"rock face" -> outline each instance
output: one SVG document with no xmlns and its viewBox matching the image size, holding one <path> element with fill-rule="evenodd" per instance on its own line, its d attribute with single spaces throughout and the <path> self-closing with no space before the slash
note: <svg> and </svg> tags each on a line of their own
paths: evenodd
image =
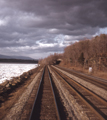
<svg viewBox="0 0 107 120">
<path fill-rule="evenodd" d="M 7 94 L 11 91 L 16 87 L 19 87 L 17 86 L 23 83 L 34 73 L 36 69 L 33 69 L 27 72 L 24 72 L 21 76 L 12 78 L 11 80 L 6 80 L 4 83 L 0 84 L 0 96 L 3 96 L 4 93 Z"/>
</svg>

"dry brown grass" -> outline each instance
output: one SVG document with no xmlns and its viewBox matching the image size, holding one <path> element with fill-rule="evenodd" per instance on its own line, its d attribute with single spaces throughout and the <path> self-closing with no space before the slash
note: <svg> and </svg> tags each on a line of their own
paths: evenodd
<svg viewBox="0 0 107 120">
<path fill-rule="evenodd" d="M 98 72 L 100 71 L 96 72 L 92 75 L 94 76 L 102 78 L 107 80 L 107 72 Z"/>
</svg>

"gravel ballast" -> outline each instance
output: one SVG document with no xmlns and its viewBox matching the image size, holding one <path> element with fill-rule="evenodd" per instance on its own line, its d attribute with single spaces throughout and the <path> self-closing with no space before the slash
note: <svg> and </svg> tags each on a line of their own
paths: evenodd
<svg viewBox="0 0 107 120">
<path fill-rule="evenodd" d="M 55 84 L 58 89 L 60 96 L 61 97 L 65 107 L 68 114 L 69 119 L 76 120 L 89 120 L 89 119 L 85 113 L 83 111 L 81 107 L 76 101 L 75 99 L 66 88 L 64 84 L 61 82 L 63 81 L 58 78 L 57 77 L 53 71 L 52 71 L 50 67 L 49 66 L 50 73 L 51 73 Z"/>
<path fill-rule="evenodd" d="M 107 91 L 99 87 L 98 87 L 95 85 L 84 80 L 82 80 L 82 79 L 75 76 L 69 73 L 54 66 L 53 65 L 54 68 L 60 71 L 66 75 L 71 78 L 75 81 L 87 88 L 92 91 L 106 100 L 107 100 Z"/>
<path fill-rule="evenodd" d="M 43 69 L 41 69 L 39 73 L 38 73 L 30 84 L 23 93 L 16 104 L 14 105 L 13 106 L 10 110 L 9 112 L 3 120 L 20 120 L 20 117 L 23 109 L 32 91 L 34 86 L 35 85 L 37 81 L 39 76 L 40 76 Z"/>
</svg>

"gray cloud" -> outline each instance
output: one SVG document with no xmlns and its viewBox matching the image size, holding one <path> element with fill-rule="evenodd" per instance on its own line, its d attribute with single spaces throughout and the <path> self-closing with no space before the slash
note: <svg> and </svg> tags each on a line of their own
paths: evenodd
<svg viewBox="0 0 107 120">
<path fill-rule="evenodd" d="M 90 38 L 97 33 L 99 33 L 101 27 L 102 28 L 106 28 L 107 26 L 107 6 L 106 8 L 107 1 L 105 0 L 101 0 L 97 1 L 91 0 L 89 1 L 83 0 L 33 0 L 1 0 L 0 3 L 0 54 L 15 55 L 22 55 L 29 56 L 35 58 L 39 58 L 44 57 L 54 52 L 62 52 L 65 47 L 70 44 L 85 38 Z"/>
</svg>

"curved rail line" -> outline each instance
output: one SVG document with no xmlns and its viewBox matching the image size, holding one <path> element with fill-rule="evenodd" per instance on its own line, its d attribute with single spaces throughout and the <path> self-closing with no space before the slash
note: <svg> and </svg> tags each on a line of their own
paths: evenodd
<svg viewBox="0 0 107 120">
<path fill-rule="evenodd" d="M 97 120 L 99 119 L 100 120 L 107 120 L 107 102 L 104 100 L 100 98 L 100 97 L 93 93 L 89 90 L 87 89 L 83 86 L 79 84 L 64 74 L 58 70 L 56 70 L 56 69 L 52 67 L 52 69 L 65 83 L 63 84 L 68 84 L 66 85 L 70 86 L 72 92 L 71 94 L 77 99 L 78 103 L 82 104 L 82 107 L 85 112 L 90 119 L 93 118 Z M 82 101 L 83 103 L 80 102 Z"/>
<path fill-rule="evenodd" d="M 47 67 L 45 67 L 43 73 L 40 84 L 38 90 L 37 94 L 32 110 L 30 117 L 30 119 L 28 120 L 41 120 L 45 119 L 49 120 L 47 119 L 56 120 L 60 120 L 60 116 L 56 100 L 54 92 L 52 85 L 50 74 Z"/>
<path fill-rule="evenodd" d="M 107 90 L 107 80 L 106 80 L 92 76 L 87 75 L 73 70 L 67 68 L 56 66 L 59 68 L 65 71 L 78 77 L 93 84 L 106 90 Z"/>
</svg>

